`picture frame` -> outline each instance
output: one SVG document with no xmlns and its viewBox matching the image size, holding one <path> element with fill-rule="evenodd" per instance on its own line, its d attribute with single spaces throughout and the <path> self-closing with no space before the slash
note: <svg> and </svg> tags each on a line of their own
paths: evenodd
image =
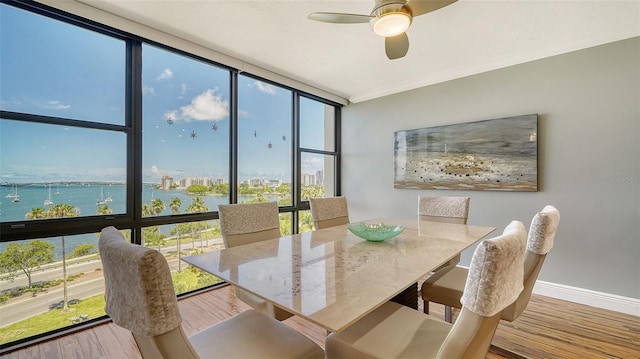
<svg viewBox="0 0 640 359">
<path fill-rule="evenodd" d="M 490 190 L 503 191 L 538 191 L 537 155 L 538 151 L 538 114 L 516 116 L 464 123 L 398 131 L 394 132 L 394 188 L 402 189 Z"/>
</svg>

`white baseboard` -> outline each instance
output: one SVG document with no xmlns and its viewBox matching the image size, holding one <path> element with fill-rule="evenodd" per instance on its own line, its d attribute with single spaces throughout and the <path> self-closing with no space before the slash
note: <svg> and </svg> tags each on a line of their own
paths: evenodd
<svg viewBox="0 0 640 359">
<path fill-rule="evenodd" d="M 537 280 L 532 293 L 582 304 L 632 315 L 640 316 L 640 299 L 626 297 L 575 287 Z"/>
</svg>

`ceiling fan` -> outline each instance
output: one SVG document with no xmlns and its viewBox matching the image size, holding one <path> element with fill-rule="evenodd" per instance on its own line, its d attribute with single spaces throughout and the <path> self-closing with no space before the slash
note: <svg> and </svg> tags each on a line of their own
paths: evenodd
<svg viewBox="0 0 640 359">
<path fill-rule="evenodd" d="M 307 17 L 312 20 L 331 23 L 351 24 L 354 23 L 365 23 L 369 22 L 375 34 L 385 37 L 385 50 L 386 54 L 389 59 L 397 59 L 405 56 L 409 47 L 409 41 L 405 32 L 411 24 L 414 17 L 434 11 L 451 4 L 458 0 L 375 0 L 375 4 L 370 15 L 323 12 L 314 12 Z"/>
</svg>

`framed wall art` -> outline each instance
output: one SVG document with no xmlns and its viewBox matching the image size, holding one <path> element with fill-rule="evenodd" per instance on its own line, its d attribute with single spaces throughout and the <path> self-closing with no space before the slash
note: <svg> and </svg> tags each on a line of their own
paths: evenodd
<svg viewBox="0 0 640 359">
<path fill-rule="evenodd" d="M 465 123 L 400 131 L 394 132 L 394 188 L 427 189 L 490 190 L 511 191 L 538 191 L 537 170 L 537 134 L 538 114 L 517 116 Z"/>
</svg>

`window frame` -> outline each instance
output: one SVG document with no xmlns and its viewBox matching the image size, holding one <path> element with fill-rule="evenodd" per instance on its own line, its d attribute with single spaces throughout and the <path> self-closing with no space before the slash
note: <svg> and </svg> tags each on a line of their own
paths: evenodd
<svg viewBox="0 0 640 359">
<path fill-rule="evenodd" d="M 142 44 L 149 44 L 220 68 L 229 71 L 230 101 L 229 116 L 229 203 L 238 203 L 238 77 L 241 70 L 129 33 L 35 2 L 26 2 L 14 0 L 2 0 L 1 6 L 9 6 L 78 27 L 83 31 L 93 31 L 125 42 L 125 100 L 124 125 L 110 124 L 74 119 L 0 110 L 0 119 L 119 132 L 126 134 L 126 208 L 124 213 L 40 220 L 36 221 L 24 220 L 0 222 L 0 242 L 7 243 L 16 241 L 91 233 L 99 233 L 105 226 L 114 226 L 122 230 L 131 230 L 131 243 L 142 244 L 142 228 L 198 221 L 219 220 L 217 208 L 205 213 L 187 213 L 149 217 L 142 217 L 142 190 L 143 182 L 142 169 Z M 291 91 L 292 100 L 291 113 L 291 179 L 292 195 L 291 205 L 279 207 L 279 213 L 291 213 L 291 233 L 298 233 L 299 211 L 310 210 L 309 203 L 301 199 L 301 156 L 304 152 L 333 156 L 335 168 L 333 181 L 335 188 L 333 195 L 341 195 L 340 170 L 341 144 L 341 104 L 243 71 L 243 75 Z M 334 136 L 335 150 L 329 151 L 300 148 L 300 100 L 301 96 L 334 107 L 334 134 L 324 134 Z M 49 338 L 54 334 L 66 334 L 90 324 L 78 324 L 0 346 L 0 353 L 9 350 Z"/>
<path fill-rule="evenodd" d="M 122 132 L 127 135 L 127 205 L 125 213 L 102 216 L 98 215 L 35 221 L 24 220 L 0 223 L 0 230 L 3 234 L 1 242 L 5 242 L 49 236 L 69 235 L 93 232 L 98 232 L 107 225 L 111 225 L 133 230 L 132 242 L 140 245 L 141 227 L 154 226 L 192 221 L 218 219 L 217 210 L 204 213 L 142 217 L 142 72 L 142 44 L 146 43 L 180 55 L 218 67 L 229 71 L 230 92 L 229 175 L 229 203 L 237 203 L 238 179 L 237 167 L 238 93 L 238 76 L 241 71 L 190 53 L 100 24 L 38 3 L 26 3 L 18 1 L 3 1 L 3 6 L 10 6 L 76 26 L 85 30 L 97 32 L 124 41 L 126 46 L 125 109 L 125 125 L 108 124 L 81 120 L 0 110 L 0 117 L 3 119 Z M 334 156 L 335 160 L 335 195 L 340 195 L 340 115 L 342 105 L 244 71 L 244 76 L 292 91 L 292 172 L 291 185 L 293 189 L 291 205 L 280 207 L 280 212 L 293 212 L 293 233 L 297 232 L 297 211 L 309 209 L 308 201 L 301 200 L 300 186 L 301 182 L 300 157 L 303 152 Z M 335 151 L 316 150 L 299 147 L 299 124 L 300 118 L 299 105 L 301 96 L 334 107 L 335 121 L 334 131 Z"/>
</svg>

